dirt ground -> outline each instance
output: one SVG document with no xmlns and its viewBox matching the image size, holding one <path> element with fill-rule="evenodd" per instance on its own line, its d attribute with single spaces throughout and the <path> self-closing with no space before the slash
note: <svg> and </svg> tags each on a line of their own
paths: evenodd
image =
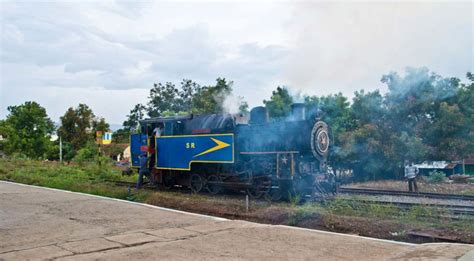
<svg viewBox="0 0 474 261">
<path fill-rule="evenodd" d="M 474 184 L 464 184 L 448 183 L 432 184 L 421 181 L 417 182 L 420 192 L 431 192 L 436 193 L 457 194 L 474 195 Z M 408 185 L 406 181 L 388 180 L 383 181 L 372 181 L 360 183 L 355 183 L 344 185 L 345 187 L 362 188 L 384 189 L 391 190 L 395 190 L 408 191 Z"/>
<path fill-rule="evenodd" d="M 421 222 L 416 224 L 398 220 L 387 220 L 383 218 L 362 217 L 330 213 L 326 211 L 305 213 L 286 203 L 271 203 L 263 201 L 251 201 L 250 212 L 246 212 L 245 202 L 242 196 L 217 196 L 188 194 L 179 192 L 161 193 L 150 195 L 145 203 L 153 205 L 172 208 L 197 213 L 229 218 L 276 225 L 289 225 L 308 228 L 386 239 L 416 243 L 443 242 L 474 243 L 474 233 L 461 228 L 457 229 L 442 225 L 442 222 L 450 223 L 450 220 L 440 221 L 441 225 L 435 227 L 427 226 Z"/>
</svg>

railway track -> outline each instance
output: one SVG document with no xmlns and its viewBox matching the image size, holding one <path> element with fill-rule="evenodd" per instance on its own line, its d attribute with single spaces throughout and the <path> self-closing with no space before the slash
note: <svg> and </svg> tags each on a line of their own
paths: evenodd
<svg viewBox="0 0 474 261">
<path fill-rule="evenodd" d="M 375 189 L 355 188 L 351 188 L 341 187 L 338 191 L 339 193 L 354 194 L 377 195 L 405 196 L 414 197 L 421 197 L 437 199 L 456 200 L 474 201 L 474 196 L 467 195 L 451 194 L 432 193 L 426 192 L 418 192 L 418 193 L 403 191 L 385 190 Z"/>
<path fill-rule="evenodd" d="M 452 215 L 456 217 L 464 216 L 465 217 L 474 218 L 474 206 L 470 205 L 464 205 L 442 204 L 431 204 L 411 202 L 386 201 L 374 200 L 347 199 L 346 199 L 345 201 L 354 203 L 359 204 L 359 203 L 372 204 L 386 205 L 393 206 L 403 209 L 408 210 L 412 208 L 418 206 L 422 206 L 434 210 L 442 210 L 439 212 L 445 211 L 447 215 Z"/>
</svg>

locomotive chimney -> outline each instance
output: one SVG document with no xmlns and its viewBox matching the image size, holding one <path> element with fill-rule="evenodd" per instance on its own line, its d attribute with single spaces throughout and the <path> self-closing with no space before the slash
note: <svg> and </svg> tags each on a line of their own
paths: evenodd
<svg viewBox="0 0 474 261">
<path fill-rule="evenodd" d="M 254 107 L 250 112 L 250 124 L 264 124 L 268 122 L 268 113 L 266 108 L 262 106 L 257 106 L 259 107 Z"/>
<path fill-rule="evenodd" d="M 291 118 L 295 121 L 301 121 L 306 119 L 305 110 L 305 105 L 302 103 L 292 103 L 291 106 L 292 117 Z"/>
</svg>

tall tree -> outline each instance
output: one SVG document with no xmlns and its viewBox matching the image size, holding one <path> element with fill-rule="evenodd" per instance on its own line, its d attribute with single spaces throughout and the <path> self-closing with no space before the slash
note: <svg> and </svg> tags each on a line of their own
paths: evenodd
<svg viewBox="0 0 474 261">
<path fill-rule="evenodd" d="M 268 111 L 270 118 L 276 119 L 280 119 L 289 116 L 291 109 L 291 105 L 293 102 L 293 100 L 289 93 L 287 89 L 283 87 L 278 87 L 274 92 L 273 90 L 270 100 L 265 100 L 263 101 Z"/>
<path fill-rule="evenodd" d="M 16 106 L 10 106 L 7 108 L 9 114 L 5 120 L 0 121 L 0 134 L 6 138 L 4 145 L 4 149 L 7 154 L 15 153 L 19 153 L 35 159 L 44 158 L 52 144 L 50 140 L 52 134 L 54 130 L 54 125 L 50 118 L 48 117 L 45 109 L 35 102 L 28 101 L 23 104 Z"/>
<path fill-rule="evenodd" d="M 112 142 L 117 144 L 118 143 L 128 143 L 130 142 L 129 137 L 131 133 L 130 131 L 124 128 L 123 128 L 116 130 L 112 135 Z"/>
<path fill-rule="evenodd" d="M 203 113 L 218 113 L 226 111 L 224 103 L 227 97 L 232 94 L 232 89 L 233 81 L 226 82 L 228 81 L 224 78 L 217 78 L 215 86 L 207 86 L 200 88 L 194 96 L 192 100 L 192 112 L 200 114 Z"/>
<path fill-rule="evenodd" d="M 460 130 L 462 138 L 460 138 L 464 141 L 464 145 L 461 149 L 460 157 L 464 157 L 467 155 L 474 155 L 474 75 L 470 71 L 466 75 L 467 80 L 468 78 L 468 83 L 464 83 L 460 84 L 460 88 L 456 98 L 457 98 L 456 104 L 459 108 L 459 110 L 463 115 L 464 119 L 464 123 Z"/>
<path fill-rule="evenodd" d="M 437 116 L 436 113 L 442 103 L 445 102 L 452 105 L 458 92 L 459 80 L 452 78 L 443 78 L 436 74 L 431 72 L 426 68 L 407 68 L 404 77 L 400 77 L 397 73 L 391 73 L 383 76 L 381 81 L 387 85 L 389 90 L 385 97 L 384 101 L 390 114 L 387 119 L 395 130 L 404 131 L 410 134 L 421 135 L 422 132 L 433 123 L 433 119 Z"/>
<path fill-rule="evenodd" d="M 201 87 L 200 85 L 193 81 L 188 79 L 183 79 L 181 83 L 181 88 L 178 92 L 178 95 L 175 101 L 174 100 L 175 104 L 174 108 L 176 112 L 189 112 L 192 110 L 193 100 L 194 95 L 200 91 Z"/>
<path fill-rule="evenodd" d="M 110 126 L 105 120 L 103 117 L 99 117 L 95 119 L 94 119 L 92 123 L 93 136 L 98 131 L 105 132 L 109 132 L 110 130 Z"/>
<path fill-rule="evenodd" d="M 91 109 L 85 104 L 79 104 L 77 108 L 70 107 L 62 117 L 60 117 L 61 125 L 58 130 L 58 134 L 62 137 L 63 141 L 69 142 L 75 151 L 85 146 L 87 142 L 92 140 L 94 136 L 92 128 L 93 126 L 95 116 Z"/>
<path fill-rule="evenodd" d="M 405 133 L 409 136 L 421 140 L 426 147 L 426 154 L 421 157 L 430 160 L 459 159 L 466 155 L 469 146 L 464 146 L 469 139 L 469 121 L 465 121 L 469 117 L 469 100 L 460 101 L 459 97 L 465 96 L 466 85 L 460 85 L 460 80 L 456 78 L 444 78 L 430 71 L 426 68 L 407 68 L 404 77 L 400 77 L 397 73 L 391 73 L 383 76 L 382 82 L 386 83 L 389 89 L 384 101 L 387 106 L 387 123 L 392 132 L 401 138 L 401 133 Z"/>
<path fill-rule="evenodd" d="M 136 129 L 138 125 L 138 121 L 143 119 L 145 116 L 147 109 L 144 105 L 140 104 L 136 104 L 134 107 L 127 116 L 127 120 L 123 122 L 124 131 L 125 130 L 129 132 Z"/>
<path fill-rule="evenodd" d="M 436 117 L 433 121 L 433 123 L 430 127 L 426 129 L 423 136 L 430 137 L 426 139 L 432 149 L 430 155 L 433 160 L 459 160 L 468 155 L 467 152 L 472 151 L 472 146 L 474 146 L 472 135 L 472 129 L 467 128 L 469 124 L 466 122 L 469 118 L 461 112 L 457 104 L 451 105 L 445 102 L 442 102 L 436 112 Z"/>
<path fill-rule="evenodd" d="M 176 87 L 176 85 L 170 82 L 154 84 L 154 87 L 150 91 L 149 100 L 147 109 L 149 117 L 166 116 L 179 114 L 183 114 L 186 112 L 190 112 L 192 108 L 193 98 L 201 90 L 201 86 L 192 80 L 187 79 L 183 79 L 180 88 Z"/>
<path fill-rule="evenodd" d="M 352 136 L 352 131 L 355 127 L 355 122 L 351 113 L 350 104 L 347 98 L 340 93 L 339 94 L 320 97 L 314 96 L 306 96 L 304 97 L 306 109 L 309 119 L 319 118 L 325 121 L 330 127 L 332 136 L 331 147 L 331 151 L 329 159 L 329 162 L 332 167 L 338 169 L 350 169 L 355 156 L 350 143 Z"/>
<path fill-rule="evenodd" d="M 201 114 L 206 113 L 237 112 L 248 113 L 248 104 L 240 97 L 235 98 L 232 94 L 233 81 L 228 81 L 224 78 L 216 78 L 216 85 L 206 86 L 203 87 L 194 81 L 187 79 L 183 79 L 179 88 L 174 84 L 170 82 L 154 84 L 153 88 L 150 91 L 149 100 L 146 106 L 137 103 L 127 116 L 127 120 L 123 122 L 124 131 L 132 131 L 136 129 L 139 120 L 143 119 L 146 113 L 151 117 L 155 117 L 160 116 L 164 117 L 178 115 L 185 115 L 191 113 Z M 238 108 L 234 111 L 230 111 L 228 107 L 230 106 Z M 124 133 L 120 133 L 122 138 Z"/>
<path fill-rule="evenodd" d="M 160 116 L 163 112 L 168 111 L 175 111 L 177 103 L 176 102 L 179 92 L 179 91 L 174 84 L 170 82 L 166 82 L 165 84 L 159 83 L 157 84 L 155 83 L 153 88 L 150 91 L 148 106 L 148 115 L 151 117 L 155 117 Z"/>
<path fill-rule="evenodd" d="M 238 104 L 239 106 L 238 111 L 239 109 L 239 113 L 244 114 L 248 114 L 249 112 L 249 107 L 248 103 L 244 100 L 244 97 L 240 96 L 237 98 L 239 99 Z"/>
<path fill-rule="evenodd" d="M 352 128 L 354 124 L 353 117 L 350 110 L 350 104 L 348 98 L 341 93 L 320 97 L 319 108 L 322 112 L 320 115 L 321 118 L 326 121 L 331 125 L 334 130 L 340 131 L 344 131 Z"/>
</svg>

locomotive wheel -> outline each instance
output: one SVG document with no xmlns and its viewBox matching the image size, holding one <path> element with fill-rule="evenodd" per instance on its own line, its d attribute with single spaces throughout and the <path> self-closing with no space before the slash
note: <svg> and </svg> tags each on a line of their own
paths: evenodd
<svg viewBox="0 0 474 261">
<path fill-rule="evenodd" d="M 283 190 L 282 192 L 281 188 L 271 188 L 270 192 L 268 194 L 268 200 L 275 201 L 279 201 L 283 199 Z"/>
<path fill-rule="evenodd" d="M 288 201 L 291 197 L 295 195 L 295 191 L 292 187 L 292 183 L 283 182 L 279 181 L 281 182 L 278 182 L 278 187 L 272 187 L 269 193 L 269 198 L 273 201 Z"/>
<path fill-rule="evenodd" d="M 175 180 L 173 175 L 168 173 L 164 173 L 166 174 L 163 174 L 163 188 L 168 190 L 172 188 L 175 184 Z"/>
<path fill-rule="evenodd" d="M 220 193 L 222 190 L 222 186 L 219 184 L 214 184 L 222 182 L 222 180 L 219 176 L 215 175 L 210 175 L 207 180 L 208 181 L 206 187 L 206 188 L 209 193 L 214 195 Z"/>
<path fill-rule="evenodd" d="M 252 179 L 252 187 L 247 189 L 247 194 L 252 198 L 256 199 L 261 198 L 261 197 L 269 192 L 271 188 L 271 180 L 265 177 L 263 178 L 256 178 Z"/>
<path fill-rule="evenodd" d="M 195 193 L 198 193 L 203 189 L 204 185 L 204 180 L 200 175 L 196 174 L 192 174 L 190 178 L 190 182 L 189 186 L 191 190 Z"/>
</svg>

